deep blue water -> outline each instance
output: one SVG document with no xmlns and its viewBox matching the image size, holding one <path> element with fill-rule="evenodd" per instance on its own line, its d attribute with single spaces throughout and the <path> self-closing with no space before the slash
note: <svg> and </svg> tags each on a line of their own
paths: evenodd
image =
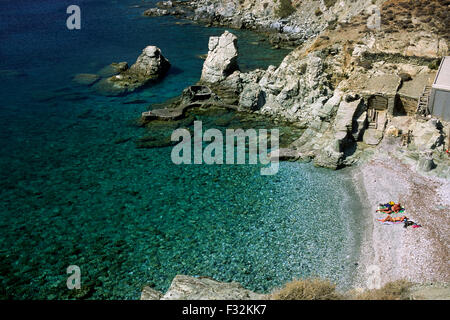
<svg viewBox="0 0 450 320">
<path fill-rule="evenodd" d="M 220 35 L 223 29 L 205 27 L 167 17 L 147 18 L 140 14 L 156 1 L 97 1 L 1 0 L 0 5 L 0 227 L 1 231 L 0 264 L 1 297 L 19 299 L 71 298 L 73 294 L 66 287 L 68 265 L 80 265 L 84 297 L 100 299 L 138 299 L 143 285 L 148 284 L 165 291 L 176 274 L 202 275 L 225 281 L 236 281 L 253 290 L 266 292 L 296 277 L 319 276 L 327 277 L 343 286 L 350 285 L 358 243 L 357 238 L 352 185 L 345 173 L 315 168 L 309 164 L 282 163 L 276 176 L 260 176 L 258 166 L 175 166 L 170 159 L 171 148 L 138 149 L 136 141 L 148 133 L 133 124 L 137 117 L 151 105 L 179 95 L 184 88 L 198 81 L 203 61 L 197 56 L 206 52 L 209 35 Z M 167 77 L 158 84 L 124 97 L 104 97 L 71 81 L 76 73 L 95 73 L 112 62 L 127 61 L 131 65 L 146 45 L 157 45 L 173 65 Z M 233 30 L 239 37 L 241 70 L 278 64 L 287 52 L 272 49 L 255 34 Z M 78 3 L 82 14 L 82 30 L 70 31 L 66 28 L 66 7 Z M 211 123 L 228 114 L 210 117 Z"/>
</svg>

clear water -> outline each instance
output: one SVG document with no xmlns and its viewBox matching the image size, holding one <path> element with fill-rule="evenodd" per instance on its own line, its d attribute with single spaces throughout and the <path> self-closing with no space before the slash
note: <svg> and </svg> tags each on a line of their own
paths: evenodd
<svg viewBox="0 0 450 320">
<path fill-rule="evenodd" d="M 142 11 L 157 1 L 78 1 L 22 0 L 0 2 L 0 237 L 0 297 L 19 299 L 89 298 L 100 299 L 138 299 L 143 285 L 151 285 L 159 290 L 165 291 L 176 274 L 210 276 L 218 280 L 239 282 L 249 289 L 266 292 L 296 277 L 318 276 L 327 277 L 345 287 L 351 283 L 358 242 L 355 199 L 351 184 L 345 173 L 315 168 L 309 164 L 282 163 L 276 176 L 260 176 L 258 166 L 174 166 L 170 160 L 171 148 L 138 149 L 136 142 L 147 134 L 146 129 L 136 127 L 132 122 L 151 105 L 175 96 L 199 79 L 203 61 L 196 56 L 206 52 L 209 36 L 222 34 L 221 28 L 206 28 L 167 17 L 150 19 L 141 16 Z M 159 46 L 173 66 L 167 77 L 159 84 L 124 97 L 103 97 L 70 81 L 75 73 L 94 73 L 111 62 L 126 61 L 133 63 L 144 47 L 151 44 Z M 250 32 L 232 31 L 238 34 L 241 54 L 240 65 L 243 70 L 279 63 L 287 52 L 273 49 Z M 70 31 L 65 28 L 66 8 L 72 4 L 80 5 L 82 12 L 82 31 Z M 83 291 L 75 294 L 66 288 L 68 265 L 80 265 Z M 213 124 L 219 114 L 210 118 Z"/>
</svg>

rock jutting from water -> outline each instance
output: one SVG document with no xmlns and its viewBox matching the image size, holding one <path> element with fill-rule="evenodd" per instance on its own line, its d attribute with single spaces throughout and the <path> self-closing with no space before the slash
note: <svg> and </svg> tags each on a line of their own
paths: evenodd
<svg viewBox="0 0 450 320">
<path fill-rule="evenodd" d="M 210 37 L 208 46 L 209 50 L 207 57 L 203 65 L 201 81 L 212 83 L 218 82 L 224 80 L 231 74 L 238 69 L 237 58 L 238 58 L 237 41 L 237 37 L 233 34 L 227 31 L 226 31 L 219 37 Z"/>
<path fill-rule="evenodd" d="M 130 67 L 125 63 L 115 64 L 110 68 L 113 72 L 116 71 L 117 73 L 110 76 L 97 82 L 93 87 L 100 93 L 106 95 L 119 95 L 132 92 L 152 82 L 159 80 L 165 76 L 171 65 L 169 61 L 163 56 L 160 49 L 155 46 L 147 46 L 142 52 L 134 64 Z"/>
</svg>

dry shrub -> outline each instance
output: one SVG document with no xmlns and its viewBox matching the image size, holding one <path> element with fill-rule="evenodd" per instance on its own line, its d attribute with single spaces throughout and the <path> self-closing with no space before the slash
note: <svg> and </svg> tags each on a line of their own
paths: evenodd
<svg viewBox="0 0 450 320">
<path fill-rule="evenodd" d="M 275 14 L 280 18 L 286 18 L 296 11 L 292 4 L 291 0 L 280 0 L 279 6 L 278 7 L 275 11 Z"/>
<path fill-rule="evenodd" d="M 328 9 L 336 4 L 337 0 L 324 0 L 324 3 L 327 8 Z"/>
<path fill-rule="evenodd" d="M 409 290 L 413 284 L 406 280 L 399 280 L 388 283 L 379 289 L 368 290 L 361 293 L 356 294 L 355 297 L 356 300 L 409 300 Z"/>
<path fill-rule="evenodd" d="M 343 298 L 340 294 L 338 294 L 335 289 L 337 287 L 328 280 L 316 279 L 306 279 L 302 280 L 295 280 L 286 284 L 284 287 L 275 292 L 271 294 L 271 299 L 278 300 L 339 300 Z"/>
</svg>

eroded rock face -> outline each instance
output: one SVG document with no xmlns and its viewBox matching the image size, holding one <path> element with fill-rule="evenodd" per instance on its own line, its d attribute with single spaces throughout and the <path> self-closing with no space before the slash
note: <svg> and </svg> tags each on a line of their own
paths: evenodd
<svg viewBox="0 0 450 320">
<path fill-rule="evenodd" d="M 203 66 L 201 80 L 202 81 L 210 83 L 214 83 L 222 81 L 238 69 L 237 59 L 238 55 L 237 42 L 237 37 L 226 30 L 220 37 L 210 37 L 208 46 L 209 50 L 207 58 Z"/>
<path fill-rule="evenodd" d="M 439 128 L 439 124 L 436 119 L 432 119 L 424 123 L 420 122 L 415 123 L 412 129 L 413 135 L 413 139 L 412 143 L 418 150 L 423 151 L 432 150 L 441 145 L 444 139 L 444 136 Z"/>
<path fill-rule="evenodd" d="M 281 42 L 293 45 L 298 45 L 320 33 L 327 25 L 336 21 L 343 22 L 354 16 L 359 15 L 374 3 L 369 0 L 351 0 L 329 1 L 307 0 L 262 1 L 248 0 L 189 0 L 187 1 L 173 1 L 168 5 L 163 2 L 156 6 L 166 11 L 147 10 L 146 15 L 154 15 L 169 14 L 202 22 L 208 25 L 231 27 L 239 29 L 243 28 L 253 30 L 271 31 L 270 41 L 276 46 Z M 387 0 L 375 0 L 375 4 L 379 5 Z"/>
<path fill-rule="evenodd" d="M 141 300 L 225 300 L 255 300 L 264 299 L 264 295 L 253 292 L 244 288 L 238 283 L 234 282 L 228 283 L 220 282 L 207 277 L 197 277 L 199 278 L 183 275 L 177 275 L 173 280 L 171 285 L 167 292 L 163 295 L 159 292 L 147 287 L 144 288 L 141 296 Z"/>
<path fill-rule="evenodd" d="M 140 300 L 160 300 L 163 296 L 164 295 L 160 292 L 147 286 L 145 286 L 142 291 Z"/>
<path fill-rule="evenodd" d="M 280 20 L 280 2 L 267 3 L 242 0 L 201 0 L 181 2 L 174 1 L 172 6 L 159 7 L 169 10 L 179 7 L 188 8 L 196 13 L 190 17 L 197 21 L 209 21 L 211 25 L 231 25 L 235 23 L 249 29 L 277 30 L 269 36 L 269 41 L 274 36 L 287 37 L 304 43 L 287 55 L 280 65 L 244 73 L 238 70 L 236 37 L 226 31 L 221 37 L 211 37 L 209 44 L 209 52 L 203 68 L 201 81 L 212 88 L 224 105 L 231 105 L 241 111 L 248 111 L 294 122 L 305 131 L 302 136 L 285 150 L 289 158 L 313 159 L 316 165 L 335 168 L 354 163 L 367 148 L 376 148 L 384 139 L 386 126 L 397 116 L 403 114 L 402 108 L 409 117 L 415 114 L 418 97 L 429 79 L 434 78 L 433 68 L 438 56 L 446 55 L 449 45 L 441 34 L 436 38 L 426 24 L 416 20 L 414 28 L 404 28 L 404 22 L 390 23 L 391 29 L 367 30 L 367 20 L 371 13 L 361 14 L 368 2 L 364 0 L 332 2 L 291 0 L 294 10 Z M 441 144 L 444 136 L 436 126 L 419 124 L 412 126 L 412 149 L 417 150 L 435 149 Z M 382 9 L 383 14 L 391 15 L 392 21 L 397 19 L 396 12 L 402 9 L 389 1 Z M 378 113 L 375 127 L 372 110 L 376 104 L 385 111 Z M 377 5 L 383 4 L 385 0 L 376 0 Z M 306 28 L 297 25 L 303 21 Z M 405 72 L 409 74 L 409 78 L 402 77 Z M 331 25 L 323 32 L 325 24 Z M 318 8 L 322 14 L 315 15 Z M 321 36 L 314 37 L 322 31 Z"/>
<path fill-rule="evenodd" d="M 254 103 L 246 102 L 251 96 L 244 91 L 241 95 L 241 101 L 249 105 L 257 106 L 260 113 L 272 115 L 280 115 L 285 118 L 294 121 L 300 121 L 307 122 L 312 120 L 317 111 L 316 109 L 321 109 L 332 93 L 330 89 L 324 68 L 322 59 L 317 55 L 313 53 L 302 57 L 299 51 L 294 51 L 285 58 L 278 68 L 271 66 L 267 69 L 258 84 L 265 100 L 261 102 L 260 95 L 253 95 Z"/>
<path fill-rule="evenodd" d="M 108 78 L 104 79 L 97 83 L 96 88 L 98 92 L 107 95 L 118 95 L 132 92 L 152 81 L 155 81 L 160 79 L 166 74 L 170 67 L 170 63 L 162 54 L 160 49 L 155 46 L 147 46 L 143 51 L 134 64 L 129 68 L 121 68 L 117 70 L 119 74 L 114 75 Z"/>
<path fill-rule="evenodd" d="M 145 16 L 164 16 L 169 15 L 169 11 L 164 9 L 156 8 L 151 8 L 147 10 L 144 13 Z"/>
<path fill-rule="evenodd" d="M 257 110 L 261 108 L 265 103 L 265 94 L 257 83 L 251 83 L 246 85 L 243 90 L 240 96 L 239 105 L 242 109 L 247 110 Z"/>
</svg>

